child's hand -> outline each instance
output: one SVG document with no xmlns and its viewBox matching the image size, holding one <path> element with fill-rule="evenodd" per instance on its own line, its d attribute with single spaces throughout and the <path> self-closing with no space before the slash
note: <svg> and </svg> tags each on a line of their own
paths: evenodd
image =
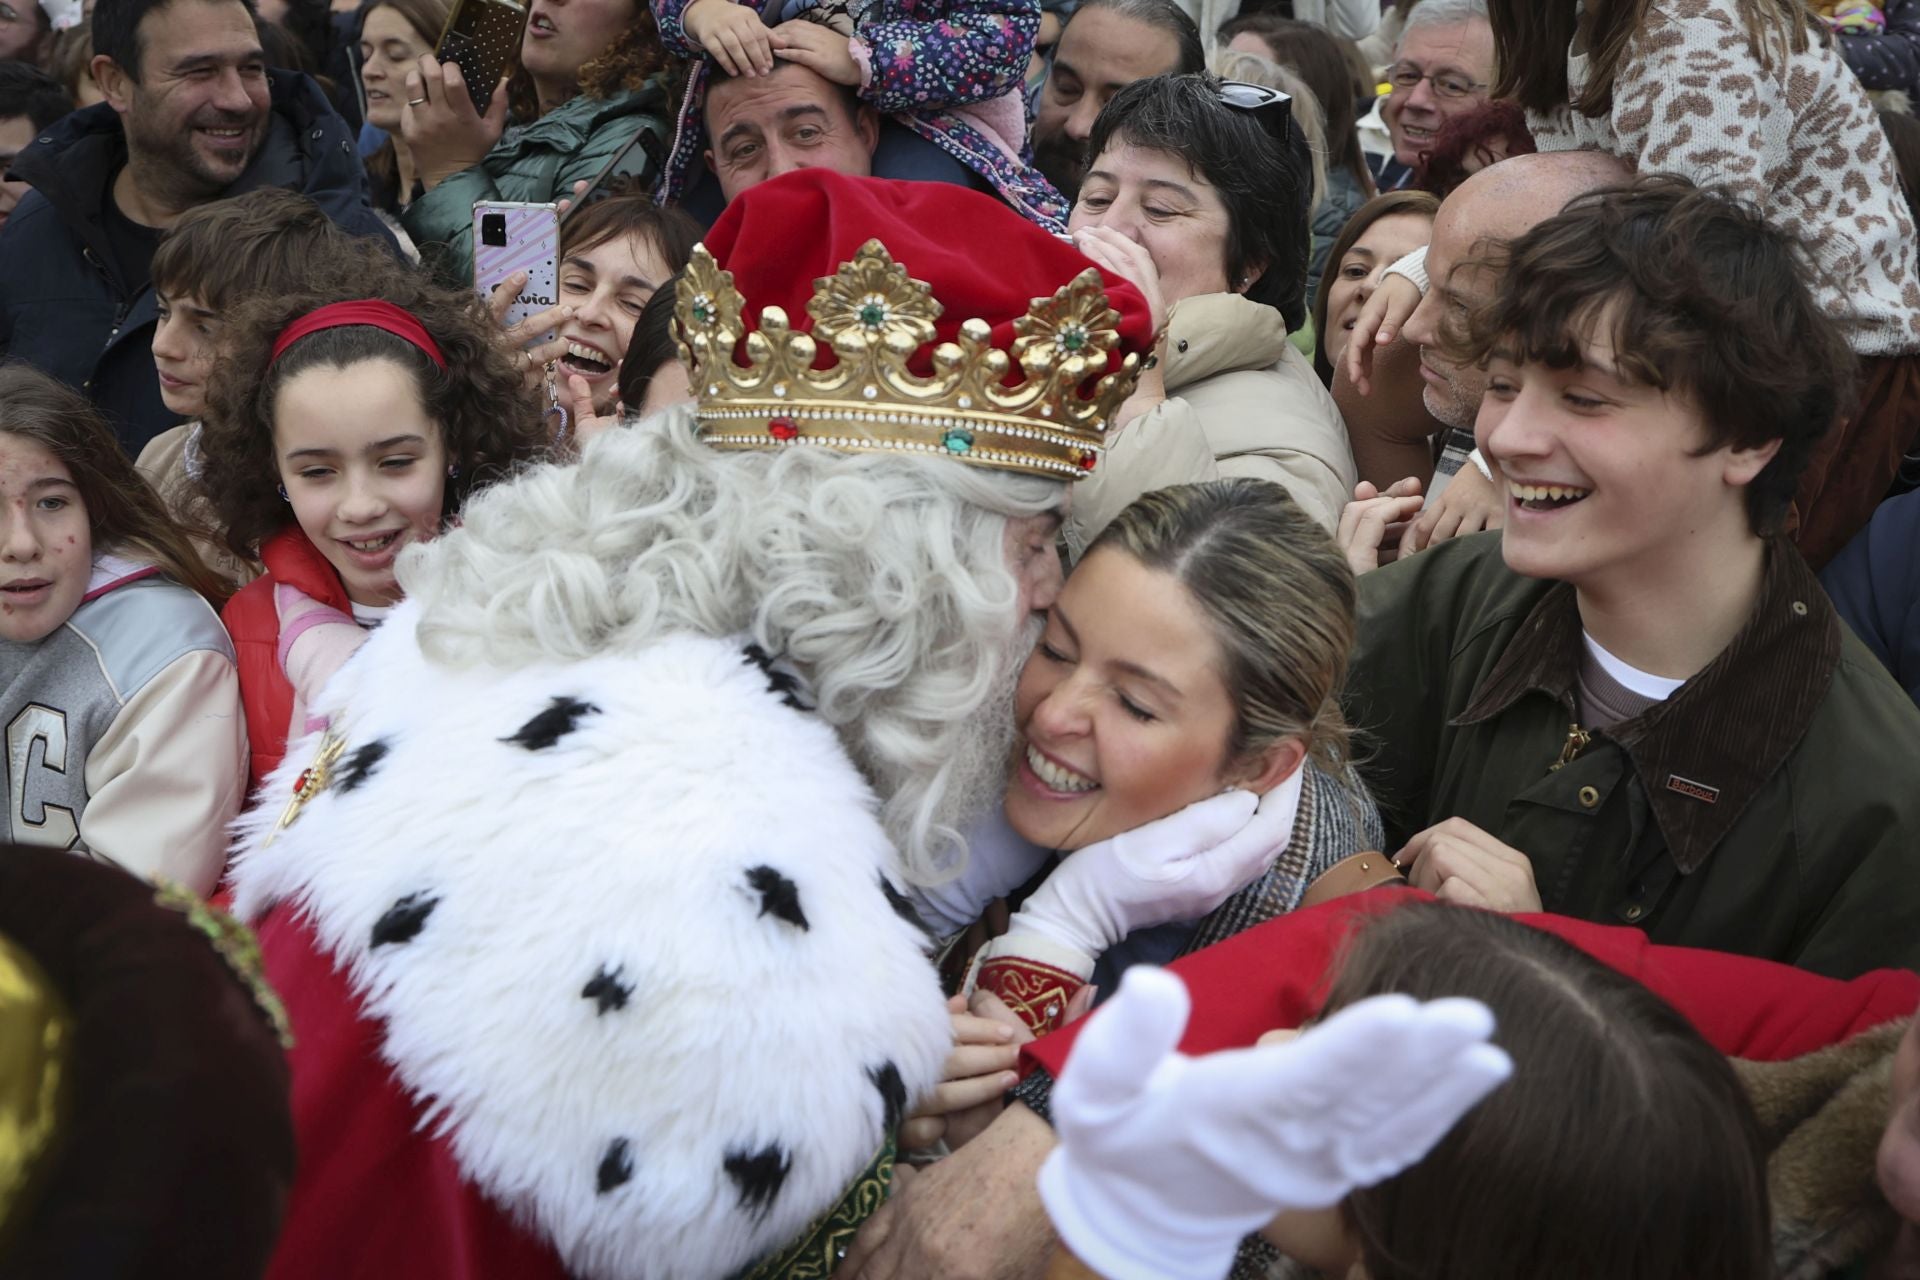
<svg viewBox="0 0 1920 1280">
<path fill-rule="evenodd" d="M 755 76 L 769 74 L 773 68 L 773 46 L 768 29 L 753 8 L 727 0 L 694 0 L 684 11 L 682 22 L 687 34 L 731 76 Z"/>
<path fill-rule="evenodd" d="M 847 38 L 820 24 L 803 19 L 792 19 L 773 28 L 771 34 L 775 51 L 787 60 L 809 68 L 830 81 L 857 89 L 863 86 L 864 75 L 852 55 Z"/>
<path fill-rule="evenodd" d="M 1013 1069 L 1017 1062 L 1021 1043 L 1033 1037 L 1015 1017 L 1013 1026 L 991 1017 L 969 1014 L 965 997 L 956 996 L 947 1002 L 954 1032 L 954 1047 L 944 1066 L 942 1083 L 928 1096 L 918 1100 L 901 1128 L 900 1145 L 907 1150 L 928 1150 L 947 1136 L 951 1117 L 986 1104 L 997 1104 L 1006 1090 L 1018 1081 Z"/>
</svg>

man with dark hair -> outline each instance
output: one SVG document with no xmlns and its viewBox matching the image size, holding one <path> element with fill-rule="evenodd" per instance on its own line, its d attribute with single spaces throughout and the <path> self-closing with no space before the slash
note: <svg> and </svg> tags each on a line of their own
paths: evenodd
<svg viewBox="0 0 1920 1280">
<path fill-rule="evenodd" d="M 92 16 L 93 75 L 107 99 L 43 130 L 12 166 L 15 177 L 32 185 L 0 237 L 0 353 L 21 358 L 87 393 L 107 416 L 130 455 L 178 420 L 162 402 L 150 348 L 157 310 L 148 270 L 161 233 L 191 207 L 267 185 L 295 189 L 314 199 L 343 230 L 392 239 L 368 203 L 365 180 L 349 131 L 312 80 L 296 73 L 267 74 L 250 0 L 100 0 Z"/>
<path fill-rule="evenodd" d="M 854 178 L 870 176 L 880 128 L 878 114 L 847 88 L 798 63 L 776 58 L 772 71 L 763 76 L 731 77 L 716 68 L 709 82 L 704 107 L 707 139 L 706 165 L 716 178 L 727 203 L 748 187 L 800 168 L 825 168 Z"/>
<path fill-rule="evenodd" d="M 1091 157 L 1087 147 L 1096 117 L 1115 92 L 1134 81 L 1165 74 L 1189 74 L 1205 69 L 1205 55 L 1200 33 L 1193 19 L 1172 0 L 1084 0 L 1063 31 L 1035 108 L 1032 135 L 1035 165 L 1071 203 L 1076 197 Z"/>
<path fill-rule="evenodd" d="M 8 172 L 15 159 L 40 132 L 74 109 L 70 97 L 57 81 L 31 65 L 17 61 L 0 61 L 0 229 L 4 229 L 7 220 L 20 200 L 30 188 L 28 183 L 14 180 Z"/>
</svg>

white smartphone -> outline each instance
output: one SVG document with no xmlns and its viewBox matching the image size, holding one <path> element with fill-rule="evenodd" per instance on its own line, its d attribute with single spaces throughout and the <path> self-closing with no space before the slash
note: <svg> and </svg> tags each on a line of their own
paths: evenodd
<svg viewBox="0 0 1920 1280">
<path fill-rule="evenodd" d="M 483 299 L 490 298 L 496 286 L 516 272 L 526 271 L 528 280 L 507 310 L 505 321 L 509 327 L 555 305 L 557 298 L 557 271 L 560 252 L 560 222 L 557 204 L 480 201 L 473 205 L 474 286 Z"/>
</svg>

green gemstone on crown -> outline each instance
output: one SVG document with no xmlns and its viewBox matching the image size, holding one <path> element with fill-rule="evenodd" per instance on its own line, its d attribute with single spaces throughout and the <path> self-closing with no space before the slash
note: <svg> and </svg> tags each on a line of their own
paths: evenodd
<svg viewBox="0 0 1920 1280">
<path fill-rule="evenodd" d="M 973 433 L 963 428 L 952 428 L 943 435 L 943 445 L 951 454 L 964 454 L 970 451 L 974 442 Z"/>
<path fill-rule="evenodd" d="M 862 304 L 859 309 L 858 316 L 861 324 L 869 329 L 878 328 L 886 322 L 887 316 L 887 310 L 883 303 L 870 301 Z"/>
<path fill-rule="evenodd" d="M 1071 326 L 1062 330 L 1060 336 L 1060 345 L 1069 352 L 1077 353 L 1084 349 L 1088 342 L 1088 335 L 1085 329 L 1079 326 Z"/>
</svg>

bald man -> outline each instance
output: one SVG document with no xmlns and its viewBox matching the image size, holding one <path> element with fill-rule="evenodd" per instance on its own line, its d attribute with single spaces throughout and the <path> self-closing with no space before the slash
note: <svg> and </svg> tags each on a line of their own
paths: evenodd
<svg viewBox="0 0 1920 1280">
<path fill-rule="evenodd" d="M 1486 384 L 1485 370 L 1452 363 L 1443 352 L 1451 317 L 1462 316 L 1491 298 L 1500 280 L 1497 258 L 1500 248 L 1561 211 L 1576 196 L 1629 182 L 1632 172 L 1619 159 L 1596 151 L 1567 151 L 1513 157 L 1477 172 L 1445 199 L 1436 217 L 1426 258 L 1430 288 L 1404 328 L 1405 340 L 1419 347 L 1424 402 L 1431 415 L 1448 426 L 1472 431 Z"/>
</svg>

